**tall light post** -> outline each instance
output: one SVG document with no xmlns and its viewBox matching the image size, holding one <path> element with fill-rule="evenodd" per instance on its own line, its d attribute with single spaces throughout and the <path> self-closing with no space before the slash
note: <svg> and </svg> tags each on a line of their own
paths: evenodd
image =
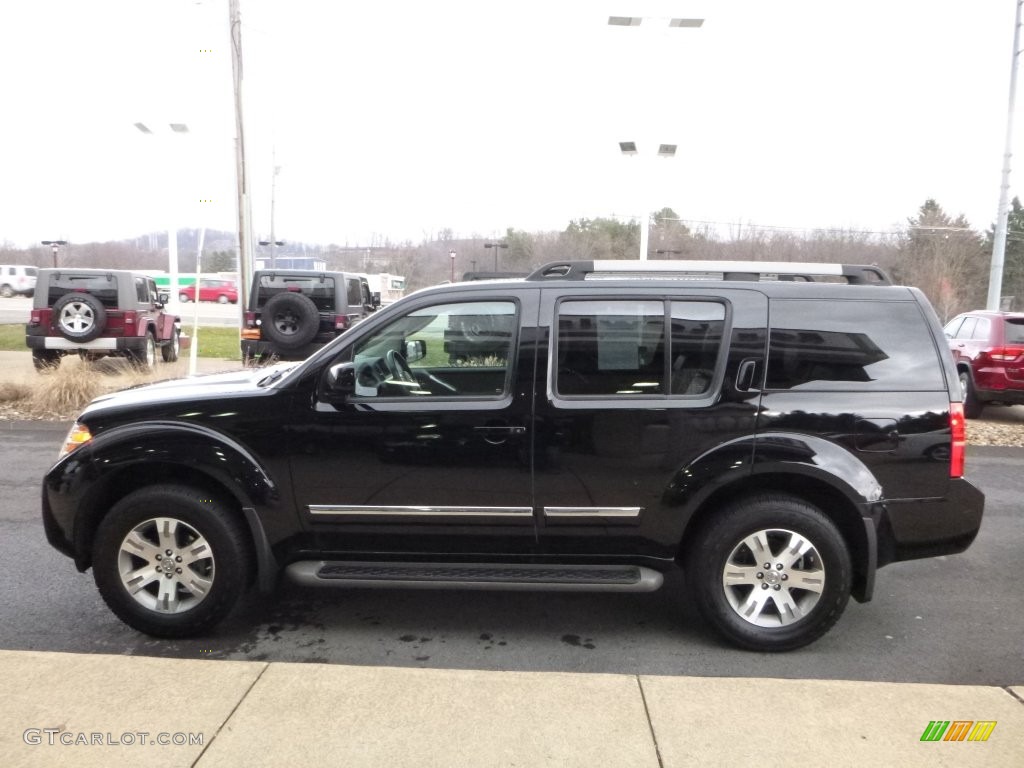
<svg viewBox="0 0 1024 768">
<path fill-rule="evenodd" d="M 285 242 L 283 241 L 270 239 L 272 240 L 261 240 L 257 242 L 261 246 L 270 246 L 270 268 L 276 268 L 276 264 L 275 247 L 284 246 Z"/>
<path fill-rule="evenodd" d="M 498 269 L 498 253 L 499 249 L 507 249 L 509 245 L 505 242 L 484 242 L 484 249 L 494 249 L 494 272 L 497 273 Z"/>
<path fill-rule="evenodd" d="M 450 282 L 455 283 L 455 268 L 456 252 L 453 248 L 449 251 L 450 263 L 450 274 L 451 272 Z"/>
<path fill-rule="evenodd" d="M 1009 91 L 1009 97 L 1004 154 L 997 218 L 990 269 L 989 285 L 986 308 L 992 311 L 1000 309 L 1009 209 L 1009 182 L 1012 147 L 1013 118 L 1014 116 L 1018 58 L 1020 51 L 1020 36 L 1023 0 L 1017 0 L 1016 5 Z"/>
<path fill-rule="evenodd" d="M 169 297 L 176 302 L 179 294 L 179 272 L 177 242 L 177 232 L 176 223 L 172 223 L 168 228 L 168 249 Z M 169 123 L 168 126 L 172 134 L 185 135 L 191 133 L 186 123 Z M 147 125 L 141 122 L 137 122 L 133 125 L 143 134 L 153 136 L 157 134 Z"/>
<path fill-rule="evenodd" d="M 647 260 L 649 247 L 649 229 L 650 219 L 649 202 L 646 189 L 647 179 L 641 178 L 640 185 L 641 192 L 638 196 L 641 209 L 639 217 L 640 231 L 640 251 L 639 256 L 640 260 Z M 640 156 L 636 141 L 619 142 L 620 152 L 625 156 Z M 674 144 L 660 144 L 657 153 L 658 158 L 671 158 L 675 156 L 678 146 Z"/>
<path fill-rule="evenodd" d="M 665 17 L 629 16 L 609 16 L 607 24 L 614 27 L 638 27 L 648 22 L 653 22 L 645 26 L 651 26 L 655 23 L 663 24 L 666 29 L 682 29 L 686 28 L 695 29 L 703 26 L 704 19 L 692 18 Z M 648 254 L 649 222 L 649 212 L 647 208 L 646 195 L 640 195 L 640 201 L 643 205 L 641 213 L 640 226 L 640 260 L 647 260 Z M 619 142 L 620 150 L 624 155 L 638 155 L 636 142 Z M 657 153 L 659 157 L 674 157 L 676 150 L 676 144 L 662 144 Z"/>
<path fill-rule="evenodd" d="M 58 265 L 58 254 L 61 246 L 65 246 L 69 243 L 64 240 L 45 240 L 40 243 L 52 247 L 53 265 L 55 269 Z"/>
</svg>

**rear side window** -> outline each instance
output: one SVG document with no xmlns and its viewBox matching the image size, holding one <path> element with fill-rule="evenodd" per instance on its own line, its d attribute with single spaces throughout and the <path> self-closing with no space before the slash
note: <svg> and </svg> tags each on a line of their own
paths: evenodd
<svg viewBox="0 0 1024 768">
<path fill-rule="evenodd" d="M 835 391 L 932 391 L 945 389 L 941 366 L 926 321 L 916 304 L 909 302 L 831 301 L 810 300 L 776 300 L 771 303 L 771 325 L 766 385 L 770 389 L 789 389 Z"/>
<path fill-rule="evenodd" d="M 559 305 L 557 321 L 555 391 L 560 396 L 593 396 L 623 398 L 643 396 L 699 396 L 708 394 L 721 350 L 726 308 L 716 301 L 602 300 L 567 300 Z"/>
<path fill-rule="evenodd" d="M 355 306 L 360 305 L 363 303 L 362 299 L 360 281 L 356 279 L 347 279 L 347 304 L 350 306 Z"/>
<path fill-rule="evenodd" d="M 1006 344 L 1024 344 L 1024 319 L 1007 319 L 1004 331 Z"/>
</svg>

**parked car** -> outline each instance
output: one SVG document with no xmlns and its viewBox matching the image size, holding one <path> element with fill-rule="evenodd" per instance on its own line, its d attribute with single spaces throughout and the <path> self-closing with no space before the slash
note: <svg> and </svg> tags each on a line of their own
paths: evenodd
<svg viewBox="0 0 1024 768">
<path fill-rule="evenodd" d="M 0 297 L 9 298 L 16 296 L 33 296 L 37 280 L 38 269 L 34 266 L 14 265 L 0 265 Z"/>
<path fill-rule="evenodd" d="M 443 285 L 411 294 L 361 322 L 301 363 L 152 385 L 98 398 L 79 416 L 43 485 L 43 519 L 49 541 L 83 571 L 91 567 L 101 596 L 123 622 L 158 637 L 209 633 L 251 583 L 270 590 L 281 572 L 300 584 L 317 586 L 642 592 L 660 588 L 666 573 L 680 568 L 705 622 L 731 644 L 759 651 L 791 650 L 816 640 L 837 622 L 849 599 L 871 600 L 878 568 L 893 562 L 962 552 L 978 533 L 985 497 L 964 477 L 965 435 L 959 382 L 937 318 L 920 290 L 890 285 L 878 268 L 820 264 L 610 261 L 552 263 L 521 279 Z M 483 343 L 487 352 L 452 363 L 449 348 L 460 329 Z M 849 285 L 803 280 L 821 274 Z"/>
<path fill-rule="evenodd" d="M 371 293 L 366 276 L 341 272 L 322 272 L 303 270 L 270 269 L 256 271 L 253 276 L 250 299 L 241 334 L 242 360 L 294 360 L 303 359 L 376 310 L 380 305 L 380 293 Z"/>
<path fill-rule="evenodd" d="M 165 362 L 177 361 L 181 343 L 181 319 L 164 311 L 165 295 L 159 295 L 154 279 L 144 274 L 121 270 L 62 268 L 40 268 L 29 321 L 26 327 L 26 344 L 31 350 L 36 371 L 44 371 L 58 365 L 62 356 L 74 353 L 87 357 L 118 355 L 127 357 L 143 368 L 152 368 L 156 363 L 158 348 Z"/>
<path fill-rule="evenodd" d="M 225 303 L 237 303 L 238 299 L 237 285 L 233 281 L 221 279 L 205 278 L 200 278 L 199 293 L 199 301 Z M 186 303 L 196 300 L 196 289 L 195 284 L 190 284 L 179 289 L 179 302 Z"/>
<path fill-rule="evenodd" d="M 958 315 L 945 326 L 945 333 L 955 361 L 963 397 L 966 418 L 978 418 L 985 406 L 991 404 L 1009 405 L 1024 404 L 1024 313 L 977 310 Z"/>
</svg>

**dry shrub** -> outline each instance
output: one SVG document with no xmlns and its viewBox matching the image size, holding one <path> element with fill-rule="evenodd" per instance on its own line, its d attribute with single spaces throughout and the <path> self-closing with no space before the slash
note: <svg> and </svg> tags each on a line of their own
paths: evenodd
<svg viewBox="0 0 1024 768">
<path fill-rule="evenodd" d="M 0 404 L 8 404 L 12 405 L 28 399 L 32 393 L 32 387 L 27 384 L 19 382 L 0 382 Z"/>
<path fill-rule="evenodd" d="M 65 360 L 60 366 L 51 372 L 39 375 L 28 399 L 27 410 L 37 417 L 50 418 L 73 417 L 97 396 L 151 381 L 153 377 L 127 365 L 115 368 L 106 361 L 88 362 L 72 360 Z"/>
</svg>

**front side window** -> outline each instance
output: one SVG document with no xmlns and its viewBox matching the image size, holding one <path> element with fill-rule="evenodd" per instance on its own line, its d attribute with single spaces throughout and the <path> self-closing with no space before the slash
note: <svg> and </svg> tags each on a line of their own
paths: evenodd
<svg viewBox="0 0 1024 768">
<path fill-rule="evenodd" d="M 359 341 L 354 348 L 353 359 L 356 368 L 356 397 L 501 397 L 508 393 L 518 318 L 517 303 L 507 300 L 439 304 L 415 310 Z"/>
<path fill-rule="evenodd" d="M 623 397 L 681 395 L 703 395 L 709 392 L 720 352 L 725 318 L 725 306 L 717 302 L 689 301 L 595 299 L 563 301 L 558 308 L 556 342 L 554 355 L 557 363 L 554 384 L 556 394 L 569 397 L 578 396 Z"/>
</svg>

